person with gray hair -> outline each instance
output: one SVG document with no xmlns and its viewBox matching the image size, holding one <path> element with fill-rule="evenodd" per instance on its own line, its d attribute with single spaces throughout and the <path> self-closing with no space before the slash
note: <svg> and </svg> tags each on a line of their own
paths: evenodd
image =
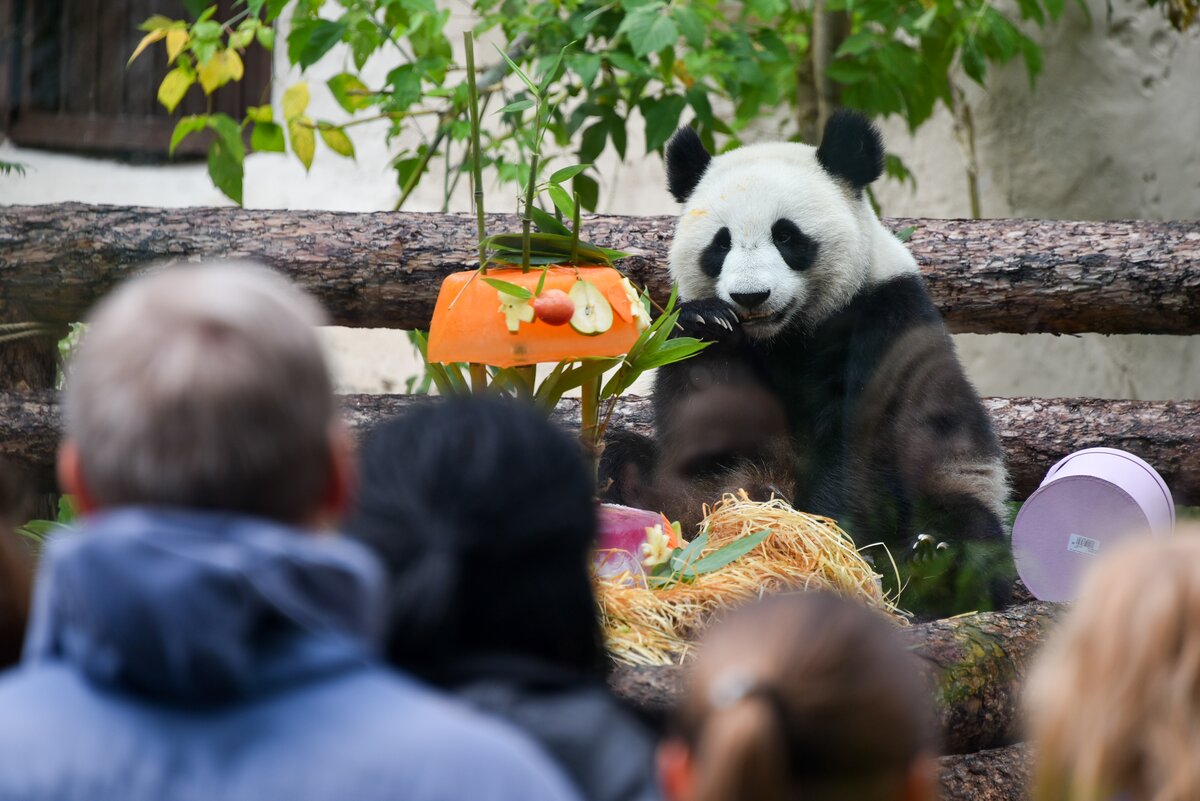
<svg viewBox="0 0 1200 801">
<path fill-rule="evenodd" d="M 499 724 L 475 715 L 377 663 L 374 651 L 383 604 L 382 571 L 369 553 L 353 542 L 319 533 L 334 526 L 350 500 L 353 474 L 348 440 L 339 424 L 329 376 L 314 328 L 323 318 L 314 301 L 275 273 L 247 263 L 168 268 L 131 281 L 98 305 L 67 375 L 65 439 L 59 457 L 59 481 L 85 515 L 82 531 L 56 536 L 43 555 L 22 666 L 0 677 L 0 798 L 12 801 L 221 799 L 225 801 L 412 800 L 572 801 L 570 787 L 532 743 Z"/>
</svg>

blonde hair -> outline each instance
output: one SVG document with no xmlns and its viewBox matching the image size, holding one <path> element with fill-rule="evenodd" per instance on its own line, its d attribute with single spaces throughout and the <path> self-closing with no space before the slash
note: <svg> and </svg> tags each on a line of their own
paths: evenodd
<svg viewBox="0 0 1200 801">
<path fill-rule="evenodd" d="M 703 645 L 677 719 L 677 734 L 693 754 L 695 801 L 782 801 L 795 798 L 868 800 L 898 798 L 909 770 L 921 755 L 932 752 L 934 740 L 930 696 L 915 657 L 900 638 L 893 624 L 876 612 L 827 592 L 782 595 L 736 613 L 714 629 Z"/>
<path fill-rule="evenodd" d="M 133 504 L 221 510 L 296 523 L 312 513 L 322 497 L 330 462 L 330 429 L 336 417 L 331 382 L 314 326 L 325 320 L 315 301 L 275 272 L 245 262 L 166 268 L 135 279 L 116 290 L 96 308 L 68 371 L 65 393 L 66 433 L 78 448 L 85 481 L 98 506 Z"/>
<path fill-rule="evenodd" d="M 1036 753 L 1032 796 L 1040 801 L 1093 801 L 1123 794 L 1138 801 L 1178 801 L 1200 798 L 1200 577 L 1200 530 L 1193 529 L 1164 540 L 1139 540 L 1105 556 L 1086 577 L 1073 610 L 1050 641 L 1032 673 L 1025 698 Z"/>
</svg>

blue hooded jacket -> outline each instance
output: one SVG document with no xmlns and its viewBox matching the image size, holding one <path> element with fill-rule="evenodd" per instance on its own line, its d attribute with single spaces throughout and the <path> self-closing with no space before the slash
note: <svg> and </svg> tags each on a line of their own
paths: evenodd
<svg viewBox="0 0 1200 801">
<path fill-rule="evenodd" d="M 0 678 L 0 799 L 7 801 L 330 801 L 421 800 L 573 801 L 567 783 L 534 746 L 507 728 L 476 715 L 377 665 L 372 650 L 382 579 L 372 558 L 352 542 L 302 533 L 267 521 L 212 513 L 126 509 L 93 518 L 82 533 L 60 535 L 44 554 L 23 665 Z"/>
</svg>

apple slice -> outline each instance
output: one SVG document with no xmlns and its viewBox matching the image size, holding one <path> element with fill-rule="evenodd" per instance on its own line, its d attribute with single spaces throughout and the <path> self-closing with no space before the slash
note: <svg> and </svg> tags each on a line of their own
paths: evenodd
<svg viewBox="0 0 1200 801">
<path fill-rule="evenodd" d="M 581 334 L 589 335 L 600 334 L 609 330 L 613 322 L 613 308 L 600 289 L 589 282 L 579 278 L 570 290 L 569 297 L 574 302 L 575 310 L 570 322 L 571 326 Z"/>
</svg>

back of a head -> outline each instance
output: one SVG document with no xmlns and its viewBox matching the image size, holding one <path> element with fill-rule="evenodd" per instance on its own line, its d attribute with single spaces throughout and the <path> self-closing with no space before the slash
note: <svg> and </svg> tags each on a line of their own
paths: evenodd
<svg viewBox="0 0 1200 801">
<path fill-rule="evenodd" d="M 702 644 L 677 721 L 677 736 L 690 751 L 692 801 L 781 801 L 800 798 L 821 801 L 898 801 L 909 791 L 909 778 L 921 758 L 929 762 L 935 747 L 929 696 L 914 656 L 905 646 L 894 625 L 875 612 L 833 594 L 818 592 L 778 596 L 737 611 L 715 628 Z"/>
<path fill-rule="evenodd" d="M 65 397 L 67 438 L 77 449 L 86 487 L 95 506 L 148 505 L 232 512 L 299 523 L 314 510 L 328 476 L 331 427 L 335 417 L 331 382 L 314 327 L 324 321 L 317 303 L 278 274 L 250 263 L 220 263 L 162 269 L 127 282 L 98 305 L 69 369 Z"/>
<path fill-rule="evenodd" d="M 590 673 L 601 669 L 603 654 L 588 564 L 597 529 L 592 480 L 579 444 L 529 406 L 511 400 L 450 398 L 413 409 L 373 431 L 362 450 L 359 503 L 345 530 L 380 554 L 392 577 L 387 652 L 393 663 L 436 680 L 445 680 L 454 664 L 472 657 L 503 655 L 530 657 Z"/>
<path fill-rule="evenodd" d="M 14 465 L 0 458 L 0 670 L 19 661 L 29 608 L 29 598 L 31 579 L 31 558 L 27 548 L 18 539 L 13 530 L 28 518 L 32 508 L 30 488 L 21 479 Z"/>
<path fill-rule="evenodd" d="M 1025 699 L 1036 756 L 1033 787 L 1034 799 L 1061 801 L 1126 798 L 1136 801 L 1177 801 L 1200 798 L 1200 764 L 1195 755 L 1200 743 L 1200 527 L 1183 528 L 1166 540 L 1139 540 L 1104 556 L 1087 575 L 1069 615 L 1048 643 L 1032 673 Z"/>
</svg>

